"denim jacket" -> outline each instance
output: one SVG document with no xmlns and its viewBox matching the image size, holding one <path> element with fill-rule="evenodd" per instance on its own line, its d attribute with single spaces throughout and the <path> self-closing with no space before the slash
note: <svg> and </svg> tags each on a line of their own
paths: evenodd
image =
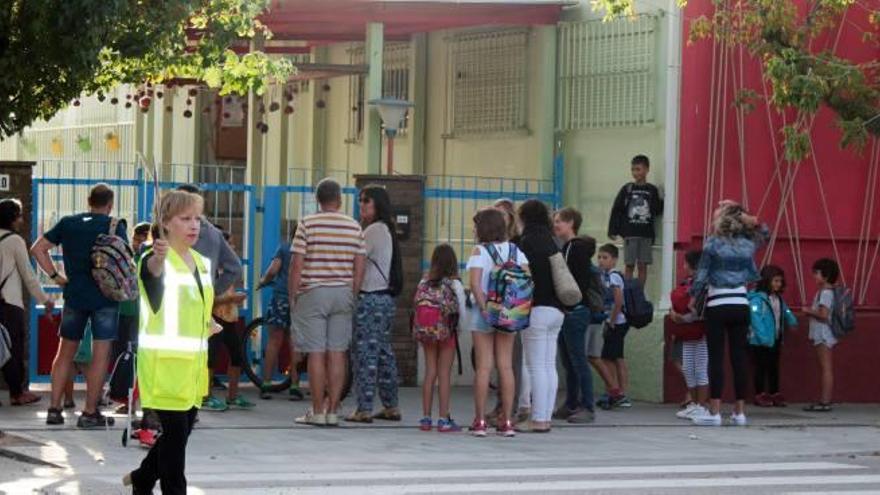
<svg viewBox="0 0 880 495">
<path fill-rule="evenodd" d="M 704 244 L 701 260 L 690 292 L 691 296 L 697 296 L 711 286 L 717 288 L 734 288 L 746 285 L 760 278 L 754 259 L 756 251 L 769 237 L 769 230 L 766 225 L 762 225 L 756 232 L 756 236 L 738 236 L 733 238 L 709 237 Z"/>
</svg>

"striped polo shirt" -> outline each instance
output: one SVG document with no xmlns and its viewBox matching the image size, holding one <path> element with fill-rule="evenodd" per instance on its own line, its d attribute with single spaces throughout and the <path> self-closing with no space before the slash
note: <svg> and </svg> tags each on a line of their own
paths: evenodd
<svg viewBox="0 0 880 495">
<path fill-rule="evenodd" d="M 355 256 L 366 254 L 363 232 L 359 224 L 349 216 L 336 212 L 320 212 L 304 217 L 301 221 L 291 246 L 291 252 L 305 257 L 302 273 L 301 290 L 305 291 L 317 287 L 345 286 L 352 283 Z"/>
</svg>

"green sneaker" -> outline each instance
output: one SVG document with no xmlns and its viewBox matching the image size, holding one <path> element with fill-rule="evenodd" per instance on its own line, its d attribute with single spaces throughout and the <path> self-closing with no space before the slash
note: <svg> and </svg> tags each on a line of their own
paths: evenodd
<svg viewBox="0 0 880 495">
<path fill-rule="evenodd" d="M 255 407 L 255 404 L 250 402 L 240 395 L 231 400 L 227 400 L 226 404 L 230 407 L 241 409 L 250 409 Z"/>
<path fill-rule="evenodd" d="M 292 386 L 289 390 L 289 401 L 300 401 L 304 400 L 304 396 L 302 392 L 298 387 Z"/>
<path fill-rule="evenodd" d="M 209 396 L 203 400 L 202 409 L 207 411 L 222 412 L 226 411 L 230 408 L 224 400 Z"/>
</svg>

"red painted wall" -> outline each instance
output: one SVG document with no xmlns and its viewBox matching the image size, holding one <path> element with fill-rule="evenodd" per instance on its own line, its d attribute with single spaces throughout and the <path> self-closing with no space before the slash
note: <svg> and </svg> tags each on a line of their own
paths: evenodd
<svg viewBox="0 0 880 495">
<path fill-rule="evenodd" d="M 770 260 L 786 269 L 788 282 L 787 301 L 795 309 L 812 300 L 815 288 L 809 269 L 814 260 L 824 256 L 839 258 L 847 285 L 858 291 L 867 286 L 866 298 L 861 302 L 857 333 L 835 348 L 836 401 L 880 401 L 880 390 L 875 381 L 878 370 L 876 354 L 880 347 L 880 265 L 873 255 L 880 233 L 880 211 L 871 219 L 870 232 L 874 242 L 870 246 L 869 266 L 874 265 L 872 277 L 856 276 L 860 234 L 863 223 L 870 163 L 871 143 L 862 154 L 841 150 L 834 115 L 825 108 L 815 121 L 812 133 L 815 162 L 810 158 L 799 165 L 781 163 L 782 174 L 796 171 L 793 189 L 794 205 L 787 206 L 788 220 L 781 214 L 781 183 L 776 177 L 776 150 L 781 149 L 780 129 L 785 117 L 771 110 L 770 117 L 762 100 L 743 119 L 741 139 L 733 99 L 739 87 L 751 88 L 763 95 L 760 63 L 736 49 L 722 70 L 722 56 L 718 50 L 713 64 L 713 41 L 697 41 L 683 46 L 678 226 L 676 244 L 679 249 L 700 245 L 704 229 L 707 207 L 726 197 L 745 203 L 780 234 Z M 804 323 L 801 330 L 789 336 L 783 356 L 783 391 L 791 400 L 815 400 L 818 380 L 814 354 L 808 342 Z M 880 59 L 880 50 L 862 41 L 862 32 L 871 30 L 864 10 L 854 6 L 847 14 L 836 49 L 837 55 L 860 61 Z M 690 0 L 685 12 L 684 39 L 694 18 L 712 12 L 711 0 Z M 667 400 L 680 401 L 679 381 L 667 369 L 665 393 Z M 816 47 L 832 49 L 836 38 L 831 36 Z M 710 155 L 717 156 L 715 174 L 710 173 Z M 802 281 L 796 275 L 796 265 L 803 271 Z M 718 130 L 712 144 L 709 139 L 713 128 Z M 871 208 L 880 203 L 879 193 Z M 713 98 L 723 104 L 712 104 Z"/>
</svg>

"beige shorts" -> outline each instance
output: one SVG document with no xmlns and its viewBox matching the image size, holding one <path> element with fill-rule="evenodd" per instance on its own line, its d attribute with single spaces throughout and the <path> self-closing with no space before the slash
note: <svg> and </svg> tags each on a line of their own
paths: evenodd
<svg viewBox="0 0 880 495">
<path fill-rule="evenodd" d="M 352 338 L 353 314 L 355 303 L 351 287 L 347 286 L 338 287 L 319 287 L 309 290 L 298 297 L 291 313 L 294 343 L 296 350 L 300 352 L 323 352 L 330 351 L 343 352 L 348 350 Z"/>
</svg>

